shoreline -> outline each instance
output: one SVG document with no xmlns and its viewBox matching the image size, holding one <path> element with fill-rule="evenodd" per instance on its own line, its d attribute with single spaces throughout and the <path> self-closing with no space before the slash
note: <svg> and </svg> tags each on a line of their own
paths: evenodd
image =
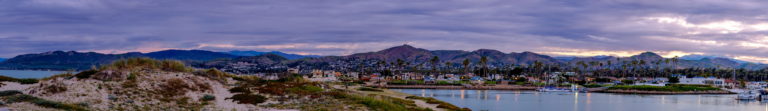
<svg viewBox="0 0 768 111">
<path fill-rule="evenodd" d="M 604 90 L 600 91 L 596 91 L 594 92 L 607 93 L 627 94 L 646 94 L 665 95 L 690 95 L 709 94 L 737 94 L 732 92 L 723 90 L 711 91 L 682 91 L 678 92 L 666 91 L 650 91 L 632 90 Z"/>
<path fill-rule="evenodd" d="M 541 87 L 530 86 L 526 86 L 506 85 L 484 86 L 464 86 L 444 85 L 370 85 L 367 87 L 377 87 L 393 89 L 459 89 L 480 90 L 535 90 Z"/>
<path fill-rule="evenodd" d="M 521 86 L 507 85 L 485 86 L 464 86 L 442 85 L 369 85 L 366 87 L 377 87 L 391 89 L 437 89 L 460 90 L 524 90 L 533 91 L 541 87 L 529 86 Z M 710 94 L 737 94 L 732 92 L 723 90 L 713 91 L 683 91 L 679 92 L 665 91 L 652 91 L 630 90 L 596 90 L 588 92 L 603 93 L 628 94 L 643 94 L 666 95 L 687 95 Z"/>
</svg>

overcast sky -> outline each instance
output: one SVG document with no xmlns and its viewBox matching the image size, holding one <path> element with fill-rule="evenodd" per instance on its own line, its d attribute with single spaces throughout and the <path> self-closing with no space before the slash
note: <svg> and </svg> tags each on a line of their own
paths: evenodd
<svg viewBox="0 0 768 111">
<path fill-rule="evenodd" d="M 304 54 L 329 55 L 345 55 L 354 53 L 374 51 L 407 43 L 417 47 L 434 50 L 450 49 L 461 50 L 494 49 L 506 52 L 517 52 L 528 51 L 557 56 L 585 56 L 604 55 L 627 56 L 651 50 L 667 57 L 695 54 L 726 56 L 747 61 L 768 63 L 768 4 L 762 0 L 592 0 L 588 2 L 579 0 L 0 0 L 0 57 L 12 57 L 19 54 L 38 53 L 55 50 L 95 51 L 104 53 L 145 52 L 169 49 L 200 49 L 218 51 L 238 50 L 277 51 Z"/>
</svg>

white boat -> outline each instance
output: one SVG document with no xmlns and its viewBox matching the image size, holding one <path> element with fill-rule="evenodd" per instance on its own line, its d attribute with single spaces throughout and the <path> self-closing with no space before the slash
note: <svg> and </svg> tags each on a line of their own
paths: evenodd
<svg viewBox="0 0 768 111">
<path fill-rule="evenodd" d="M 757 90 L 752 90 L 748 91 L 745 91 L 741 93 L 739 93 L 736 99 L 739 100 L 755 100 L 759 98 L 761 93 Z"/>
<path fill-rule="evenodd" d="M 574 92 L 578 91 L 578 86 L 572 85 L 570 89 L 565 88 L 549 87 L 545 87 L 537 89 L 537 91 L 544 92 Z"/>
</svg>

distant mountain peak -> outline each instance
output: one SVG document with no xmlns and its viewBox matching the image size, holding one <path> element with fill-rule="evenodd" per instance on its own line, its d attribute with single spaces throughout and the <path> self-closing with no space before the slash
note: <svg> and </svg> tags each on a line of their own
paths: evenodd
<svg viewBox="0 0 768 111">
<path fill-rule="evenodd" d="M 395 51 L 410 50 L 419 50 L 419 48 L 414 47 L 410 45 L 404 44 L 406 45 L 397 46 L 393 47 L 383 50 L 384 51 Z"/>
<path fill-rule="evenodd" d="M 226 53 L 239 56 L 258 56 L 268 54 L 272 54 L 281 56 L 285 58 L 293 60 L 294 59 L 300 59 L 307 58 L 322 57 L 318 55 L 303 55 L 286 53 L 278 51 L 261 52 L 259 51 L 250 51 L 232 50 L 234 51 L 223 52 Z"/>
<path fill-rule="evenodd" d="M 497 50 L 489 49 L 479 49 L 475 51 L 472 52 L 483 54 L 505 54 L 502 52 Z"/>
<path fill-rule="evenodd" d="M 653 52 L 647 51 L 649 52 L 644 52 L 638 55 L 643 56 L 657 56 L 661 57 L 661 56 Z"/>
</svg>

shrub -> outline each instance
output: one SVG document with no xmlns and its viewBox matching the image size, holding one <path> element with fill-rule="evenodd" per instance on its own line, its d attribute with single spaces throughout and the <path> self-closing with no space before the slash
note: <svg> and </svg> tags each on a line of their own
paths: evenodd
<svg viewBox="0 0 768 111">
<path fill-rule="evenodd" d="M 148 70 L 160 70 L 174 72 L 189 72 L 191 68 L 187 68 L 182 62 L 173 60 L 166 60 L 160 61 L 148 58 L 130 58 L 128 59 L 124 59 L 116 61 L 111 64 L 103 66 L 100 70 L 143 70 L 141 69 Z"/>
<path fill-rule="evenodd" d="M 250 104 L 257 105 L 266 101 L 268 99 L 265 97 L 260 95 L 252 94 L 237 94 L 231 97 L 225 99 L 231 99 L 241 104 Z"/>
<path fill-rule="evenodd" d="M 22 94 L 23 95 L 8 96 L 10 97 L 6 98 L 6 102 L 10 103 L 23 102 L 31 101 L 35 99 L 39 99 L 38 98 L 30 95 Z"/>
<path fill-rule="evenodd" d="M 6 102 L 10 103 L 23 102 L 29 102 L 42 107 L 45 107 L 58 109 L 72 111 L 85 111 L 86 109 L 76 105 L 69 104 L 65 104 L 60 102 L 56 102 L 43 99 L 32 96 L 31 95 L 21 94 L 22 95 L 11 96 L 7 98 L 6 97 Z"/>
<path fill-rule="evenodd" d="M 38 83 L 38 80 L 36 79 L 29 78 L 25 79 L 20 79 L 17 81 L 21 84 L 33 84 Z"/>
<path fill-rule="evenodd" d="M 83 71 L 79 73 L 75 74 L 75 77 L 80 79 L 89 78 L 93 75 L 99 72 L 96 70 L 86 70 L 88 71 Z"/>
<path fill-rule="evenodd" d="M 185 94 L 187 90 L 192 88 L 191 86 L 186 83 L 182 80 L 177 78 L 172 78 L 174 79 L 165 80 L 167 81 L 163 84 L 159 85 L 161 89 L 162 90 L 157 90 L 157 93 L 161 94 L 166 97 L 172 97 Z"/>
<path fill-rule="evenodd" d="M 58 84 L 53 84 L 55 85 L 50 85 L 46 87 L 44 87 L 44 91 L 46 91 L 42 94 L 54 94 L 66 91 L 68 89 L 65 87 L 61 86 Z"/>
<path fill-rule="evenodd" d="M 189 70 L 182 62 L 173 60 L 165 60 L 161 62 L 161 66 L 164 71 L 181 72 L 188 72 Z"/>
<path fill-rule="evenodd" d="M 375 88 L 365 87 L 362 87 L 358 88 L 358 90 L 363 91 L 371 91 L 378 92 L 382 92 L 383 90 Z"/>
<path fill-rule="evenodd" d="M 22 92 L 17 90 L 7 90 L 3 91 L 0 91 L 0 97 L 9 96 L 18 94 L 22 94 Z"/>
<path fill-rule="evenodd" d="M 137 74 L 132 73 L 131 72 L 127 78 L 129 80 L 136 80 L 137 76 Z"/>
<path fill-rule="evenodd" d="M 632 80 L 622 80 L 620 81 L 624 84 L 634 84 L 634 81 Z"/>
<path fill-rule="evenodd" d="M 206 94 L 199 100 L 204 101 L 210 101 L 215 100 L 215 96 L 207 94 Z"/>
<path fill-rule="evenodd" d="M 232 93 L 251 93 L 251 91 L 247 89 L 246 88 L 241 86 L 242 87 L 234 87 L 228 90 L 229 91 Z"/>
<path fill-rule="evenodd" d="M 325 91 L 321 88 L 316 86 L 310 85 L 302 85 L 302 86 L 290 88 L 288 88 L 288 92 L 289 90 L 290 92 L 302 95 L 313 94 L 318 92 Z"/>
<path fill-rule="evenodd" d="M 59 74 L 47 77 L 41 79 L 39 79 L 44 81 L 53 79 L 62 77 L 67 78 L 74 76 L 73 74 L 67 73 L 62 73 L 64 74 Z"/>
<path fill-rule="evenodd" d="M 494 81 L 484 81 L 484 84 L 496 84 L 498 82 Z"/>
<path fill-rule="evenodd" d="M 38 83 L 38 81 L 39 80 L 30 78 L 24 79 L 19 79 L 11 77 L 5 76 L 0 76 L 0 82 L 5 81 L 13 82 L 17 82 L 21 84 L 31 84 Z"/>
<path fill-rule="evenodd" d="M 582 86 L 585 86 L 583 87 L 592 88 L 603 87 L 603 85 L 597 84 L 587 84 Z"/>
</svg>

